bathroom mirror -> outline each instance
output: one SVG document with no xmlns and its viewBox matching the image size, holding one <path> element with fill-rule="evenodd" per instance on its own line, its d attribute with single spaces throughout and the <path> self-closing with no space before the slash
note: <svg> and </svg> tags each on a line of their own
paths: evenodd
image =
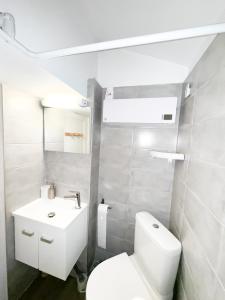
<svg viewBox="0 0 225 300">
<path fill-rule="evenodd" d="M 80 108 L 79 110 L 73 110 L 54 108 L 48 107 L 44 107 L 44 151 L 55 151 L 60 152 L 79 153 L 86 154 L 90 153 L 90 134 L 91 112 L 91 108 L 89 107 Z"/>
</svg>

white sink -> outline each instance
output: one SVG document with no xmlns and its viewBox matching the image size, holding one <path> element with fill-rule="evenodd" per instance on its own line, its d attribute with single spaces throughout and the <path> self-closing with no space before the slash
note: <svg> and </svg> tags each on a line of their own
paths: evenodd
<svg viewBox="0 0 225 300">
<path fill-rule="evenodd" d="M 67 199 L 60 198 L 56 198 L 52 200 L 44 199 L 38 199 L 20 208 L 13 212 L 13 216 L 20 216 L 29 219 L 33 220 L 63 229 L 65 229 L 73 220 L 87 208 L 87 203 L 81 203 L 81 207 L 80 209 L 76 207 L 76 201 Z M 52 212 L 55 212 L 55 216 L 51 218 L 47 215 Z"/>
<path fill-rule="evenodd" d="M 66 280 L 73 267 L 87 244 L 87 203 L 81 203 L 81 208 L 76 208 L 76 201 L 67 199 L 57 198 L 52 200 L 38 199 L 12 212 L 15 219 L 15 259 L 61 279 Z M 54 217 L 49 217 L 49 213 L 53 213 Z"/>
</svg>

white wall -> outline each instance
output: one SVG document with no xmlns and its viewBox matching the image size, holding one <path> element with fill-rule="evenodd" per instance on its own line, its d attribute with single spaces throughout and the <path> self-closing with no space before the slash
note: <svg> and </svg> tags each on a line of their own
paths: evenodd
<svg viewBox="0 0 225 300">
<path fill-rule="evenodd" d="M 21 90 L 28 94 L 41 98 L 47 98 L 53 95 L 57 95 L 58 94 L 73 97 L 77 100 L 82 96 L 76 92 L 70 87 L 54 76 L 52 75 L 41 67 L 39 62 L 32 59 L 21 53 L 12 47 L 0 40 L 0 82 L 12 86 L 17 89 Z"/>
<path fill-rule="evenodd" d="M 45 69 L 50 72 L 55 76 L 60 79 L 74 89 L 79 93 L 85 97 L 87 96 L 87 80 L 90 78 L 96 78 L 97 70 L 97 54 L 86 54 L 84 55 L 72 56 L 53 60 L 49 60 L 42 64 Z"/>
<path fill-rule="evenodd" d="M 136 53 L 132 51 L 126 50 L 117 50 L 113 51 L 109 51 L 100 53 L 98 57 L 98 72 L 97 79 L 100 84 L 104 87 L 132 86 L 139 85 L 164 84 L 175 83 L 179 83 L 183 82 L 186 78 L 188 74 L 188 68 L 183 66 L 149 56 Z"/>
<path fill-rule="evenodd" d="M 37 1 L 35 0 L 22 0 L 18 1 L 12 0 L 0 0 L 0 11 L 8 11 L 14 15 L 16 22 L 16 38 L 26 46 L 34 51 L 44 51 L 63 48 L 93 42 L 94 37 L 89 28 L 85 17 L 85 11 L 82 5 L 82 1 L 66 0 L 68 1 L 54 0 Z M 74 56 L 47 61 L 38 62 L 54 75 L 69 85 L 83 95 L 86 96 L 87 90 L 87 79 L 96 77 L 97 67 L 97 58 L 96 54 L 90 54 L 83 56 Z"/>
<path fill-rule="evenodd" d="M 2 87 L 0 84 L 0 241 L 1 239 L 0 246 L 0 299 L 3 300 L 7 300 L 7 277 L 6 256 L 6 244 L 5 223 L 5 202 L 4 191 L 5 193 L 4 184 L 4 156 L 3 141 L 4 143 L 3 136 L 3 114 L 2 105 L 3 101 L 2 96 Z"/>
</svg>

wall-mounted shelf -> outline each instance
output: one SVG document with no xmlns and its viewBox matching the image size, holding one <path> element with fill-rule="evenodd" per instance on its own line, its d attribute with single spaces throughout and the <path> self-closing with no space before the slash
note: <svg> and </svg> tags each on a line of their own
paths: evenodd
<svg viewBox="0 0 225 300">
<path fill-rule="evenodd" d="M 65 132 L 64 134 L 65 136 L 74 137 L 83 137 L 83 134 L 78 132 Z"/>
<path fill-rule="evenodd" d="M 152 158 L 157 158 L 166 159 L 171 162 L 171 161 L 175 160 L 179 160 L 181 161 L 185 160 L 185 155 L 181 153 L 176 153 L 164 152 L 154 151 L 150 151 L 150 154 Z"/>
</svg>

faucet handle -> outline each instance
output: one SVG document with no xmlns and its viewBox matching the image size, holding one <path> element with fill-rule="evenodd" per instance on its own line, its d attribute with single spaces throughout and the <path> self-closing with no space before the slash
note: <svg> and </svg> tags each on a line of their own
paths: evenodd
<svg viewBox="0 0 225 300">
<path fill-rule="evenodd" d="M 74 194 L 77 199 L 77 203 L 79 210 L 81 207 L 81 198 L 80 200 L 81 196 L 80 198 L 80 192 L 78 191 L 69 191 L 69 192 Z"/>
<path fill-rule="evenodd" d="M 71 193 L 76 194 L 80 194 L 80 192 L 78 191 L 68 191 Z"/>
</svg>

